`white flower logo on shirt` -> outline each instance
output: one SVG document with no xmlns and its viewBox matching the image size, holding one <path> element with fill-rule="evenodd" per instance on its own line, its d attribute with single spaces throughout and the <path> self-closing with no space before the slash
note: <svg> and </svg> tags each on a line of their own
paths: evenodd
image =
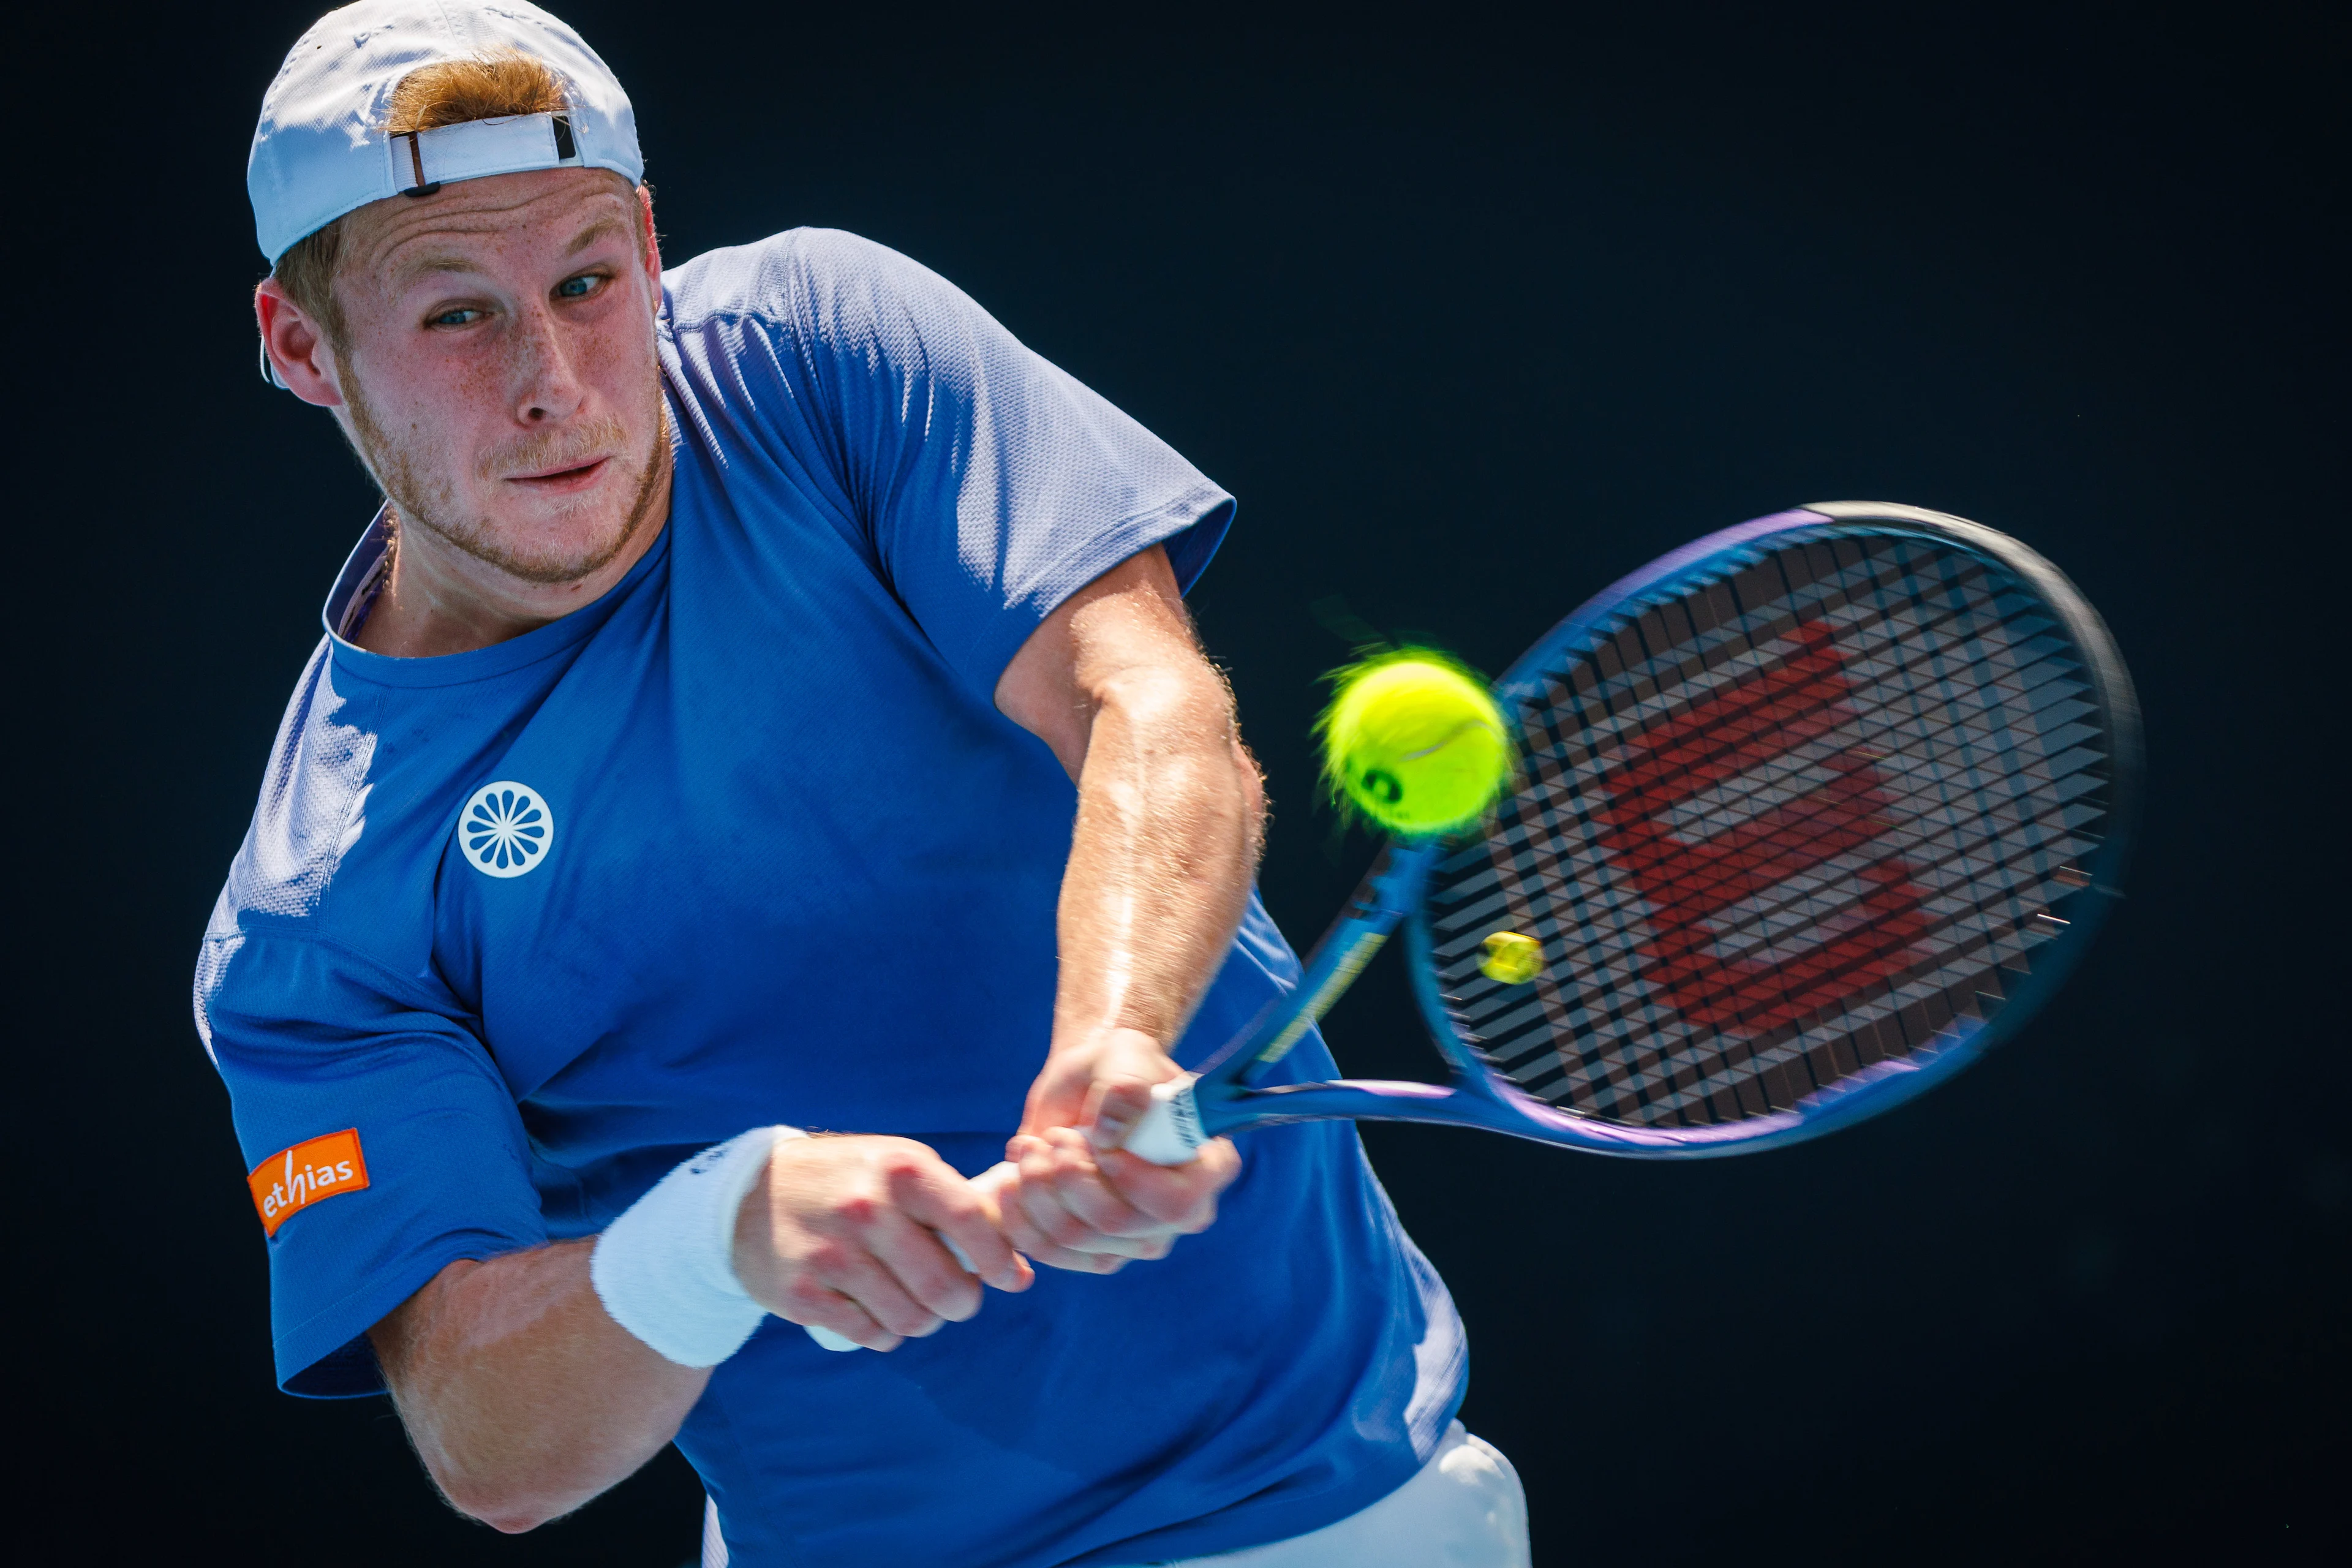
<svg viewBox="0 0 2352 1568">
<path fill-rule="evenodd" d="M 483 786 L 469 798 L 462 811 L 457 833 L 460 850 L 477 869 L 495 878 L 507 879 L 521 876 L 544 859 L 553 839 L 554 825 L 551 810 L 535 791 L 515 781 L 498 781 Z"/>
</svg>

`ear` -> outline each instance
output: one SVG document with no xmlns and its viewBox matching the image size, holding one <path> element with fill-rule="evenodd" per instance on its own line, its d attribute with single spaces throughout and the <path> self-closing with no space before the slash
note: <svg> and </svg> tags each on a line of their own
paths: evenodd
<svg viewBox="0 0 2352 1568">
<path fill-rule="evenodd" d="M 320 328 L 291 299 L 275 278 L 266 279 L 256 288 L 254 300 L 257 321 L 264 350 L 283 383 L 302 401 L 319 406 L 340 406 L 344 401 L 340 393 L 332 353 Z"/>
<path fill-rule="evenodd" d="M 640 184 L 635 190 L 640 206 L 644 231 L 642 252 L 657 310 L 659 301 L 662 264 L 653 212 L 651 189 L 649 185 Z"/>
</svg>

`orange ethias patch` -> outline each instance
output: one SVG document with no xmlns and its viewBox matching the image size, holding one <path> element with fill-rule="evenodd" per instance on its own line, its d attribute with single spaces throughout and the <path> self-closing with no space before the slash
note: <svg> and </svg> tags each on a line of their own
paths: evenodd
<svg viewBox="0 0 2352 1568">
<path fill-rule="evenodd" d="M 348 1129 L 299 1142 L 268 1160 L 249 1174 L 248 1185 L 267 1234 L 272 1236 L 290 1215 L 331 1196 L 366 1188 L 370 1183 L 356 1129 Z"/>
</svg>

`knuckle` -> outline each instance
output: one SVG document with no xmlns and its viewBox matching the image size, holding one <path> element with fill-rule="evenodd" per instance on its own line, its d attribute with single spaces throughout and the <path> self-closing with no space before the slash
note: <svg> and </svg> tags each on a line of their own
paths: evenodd
<svg viewBox="0 0 2352 1568">
<path fill-rule="evenodd" d="M 893 1303 L 877 1315 L 883 1326 L 895 1333 L 907 1338 L 925 1337 L 934 1332 L 942 1325 L 943 1320 L 918 1304 L 909 1302 Z"/>
<path fill-rule="evenodd" d="M 1125 1205 L 1106 1207 L 1092 1216 L 1094 1229 L 1100 1235 L 1125 1237 L 1143 1236 L 1163 1228 L 1162 1225 L 1149 1214 Z"/>
<path fill-rule="evenodd" d="M 1136 1201 L 1138 1209 L 1157 1225 L 1180 1224 L 1194 1212 L 1195 1205 L 1185 1196 L 1160 1192 L 1139 1194 Z"/>
</svg>

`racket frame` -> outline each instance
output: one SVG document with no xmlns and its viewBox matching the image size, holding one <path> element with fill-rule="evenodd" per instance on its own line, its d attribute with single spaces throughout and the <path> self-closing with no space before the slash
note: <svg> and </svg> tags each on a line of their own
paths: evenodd
<svg viewBox="0 0 2352 1568">
<path fill-rule="evenodd" d="M 2096 612 L 2056 567 L 2018 542 L 1965 519 L 1889 502 L 1822 502 L 1753 520 L 1702 538 L 1610 584 L 1559 623 L 1495 683 L 1496 699 L 1516 718 L 1540 698 L 1563 652 L 1639 613 L 1642 605 L 1717 580 L 1786 544 L 1838 537 L 1841 524 L 1869 523 L 1875 537 L 1911 536 L 1985 557 L 2032 588 L 2079 652 L 2112 749 L 2106 763 L 2106 817 L 2100 844 L 2077 862 L 2089 879 L 2061 900 L 2071 914 L 2065 931 L 2035 947 L 2035 963 L 1987 1017 L 1956 1017 L 1932 1044 L 1874 1064 L 1779 1111 L 1709 1126 L 1637 1126 L 1559 1110 L 1520 1089 L 1486 1063 L 1441 992 L 1423 899 L 1434 866 L 1455 846 L 1444 839 L 1398 840 L 1388 847 L 1307 959 L 1300 981 L 1193 1072 L 1160 1087 L 1154 1110 L 1127 1145 L 1145 1157 L 1173 1164 L 1209 1137 L 1250 1127 L 1325 1119 L 1391 1120 L 1469 1127 L 1631 1159 L 1691 1159 L 1749 1152 L 1807 1140 L 1881 1113 L 1944 1082 L 2014 1033 L 2064 981 L 2116 897 L 2137 817 L 2141 742 L 2138 710 L 2128 674 Z M 1250 1080 L 1284 1057 L 1342 994 L 1402 923 L 1413 990 L 1433 1040 L 1454 1075 L 1450 1085 L 1352 1079 L 1263 1086 Z"/>
</svg>

